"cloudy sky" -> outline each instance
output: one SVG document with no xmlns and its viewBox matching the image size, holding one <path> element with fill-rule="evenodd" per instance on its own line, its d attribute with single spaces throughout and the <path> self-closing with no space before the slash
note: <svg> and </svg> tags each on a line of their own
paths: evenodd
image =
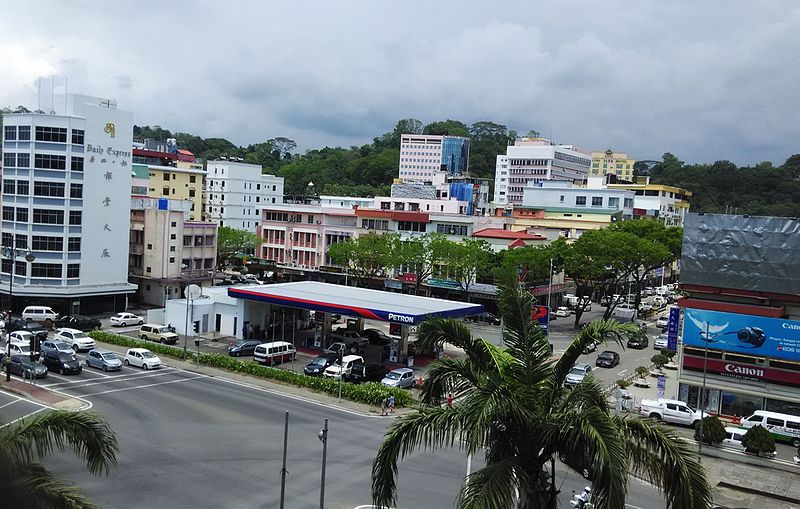
<svg viewBox="0 0 800 509">
<path fill-rule="evenodd" d="M 0 40 L 0 106 L 37 106 L 37 76 L 55 76 L 55 94 L 62 93 L 66 77 L 71 91 L 118 99 L 120 108 L 134 111 L 136 122 L 211 137 L 224 137 L 242 146 L 282 135 L 296 140 L 300 149 L 361 144 L 393 128 L 398 118 L 413 117 L 426 122 L 448 118 L 466 121 L 492 120 L 524 133 L 532 128 L 557 141 L 596 150 L 610 148 L 627 151 L 638 159 L 657 159 L 668 150 L 689 163 L 728 159 L 743 165 L 768 160 L 780 164 L 791 154 L 800 152 L 800 1 L 567 1 L 517 2 L 453 1 L 314 1 L 270 2 L 220 1 L 120 2 L 40 0 L 33 2 L 8 2 L 3 4 L 3 36 Z M 42 109 L 50 109 L 50 87 L 43 82 Z"/>
</svg>

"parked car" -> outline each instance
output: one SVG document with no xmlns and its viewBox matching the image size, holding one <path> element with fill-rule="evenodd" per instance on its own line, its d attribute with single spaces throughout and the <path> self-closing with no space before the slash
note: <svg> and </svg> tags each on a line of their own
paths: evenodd
<svg viewBox="0 0 800 509">
<path fill-rule="evenodd" d="M 377 329 L 365 329 L 362 333 L 362 335 L 366 336 L 370 344 L 382 346 L 387 346 L 391 344 L 392 338 L 387 335 L 382 331 Z"/>
<path fill-rule="evenodd" d="M 722 442 L 722 445 L 736 449 L 743 452 L 746 448 L 742 445 L 741 441 L 744 435 L 747 431 L 747 429 L 740 428 L 736 427 L 727 426 L 723 429 L 725 429 L 725 437 Z"/>
<path fill-rule="evenodd" d="M 35 322 L 26 321 L 21 319 L 14 319 L 6 323 L 6 332 L 25 331 L 37 335 L 42 342 L 47 339 L 49 333 L 47 329 L 39 325 Z"/>
<path fill-rule="evenodd" d="M 30 356 L 30 347 L 28 342 L 17 341 L 11 340 L 6 346 L 5 350 L 9 352 L 12 356 L 15 355 L 21 355 Z"/>
<path fill-rule="evenodd" d="M 640 414 L 658 420 L 695 427 L 699 424 L 701 417 L 700 412 L 690 407 L 685 403 L 677 400 L 661 399 L 656 400 L 646 399 L 642 399 L 640 405 Z"/>
<path fill-rule="evenodd" d="M 99 349 L 93 349 L 88 352 L 85 362 L 87 366 L 93 367 L 107 371 L 120 370 L 122 366 L 122 362 L 118 358 L 115 353 L 107 350 Z"/>
<path fill-rule="evenodd" d="M 143 348 L 131 348 L 128 349 L 124 358 L 124 364 L 127 366 L 131 365 L 145 369 L 145 370 L 154 369 L 161 367 L 161 363 L 160 358 L 147 349 Z"/>
<path fill-rule="evenodd" d="M 482 322 L 489 323 L 495 325 L 500 325 L 501 321 L 499 317 L 491 313 L 483 312 L 478 314 L 467 316 L 466 319 L 473 322 Z"/>
<path fill-rule="evenodd" d="M 591 480 L 593 477 L 594 472 L 592 467 L 591 460 L 584 455 L 579 453 L 574 453 L 572 454 L 562 454 L 558 456 L 561 462 L 582 475 L 584 479 Z"/>
<path fill-rule="evenodd" d="M 65 328 L 56 330 L 53 340 L 54 339 L 62 341 L 70 345 L 73 349 L 76 352 L 84 350 L 89 350 L 95 347 L 95 341 L 82 331 L 74 329 Z"/>
<path fill-rule="evenodd" d="M 592 369 L 590 365 L 583 363 L 578 363 L 573 367 L 567 375 L 564 382 L 566 386 L 573 386 L 578 384 L 582 382 L 585 377 L 590 374 Z"/>
<path fill-rule="evenodd" d="M 32 372 L 36 378 L 41 378 L 46 377 L 48 373 L 48 369 L 45 365 L 32 361 L 29 355 L 12 354 L 9 363 L 9 370 L 12 374 L 16 374 L 20 376 L 27 377 Z"/>
<path fill-rule="evenodd" d="M 236 342 L 229 345 L 228 350 L 228 356 L 238 357 L 244 355 L 253 355 L 256 347 L 264 341 L 261 340 L 240 340 Z"/>
<path fill-rule="evenodd" d="M 335 363 L 338 358 L 338 355 L 334 353 L 324 353 L 313 358 L 304 368 L 304 374 L 311 376 L 321 376 L 325 369 Z"/>
<path fill-rule="evenodd" d="M 649 313 L 653 308 L 654 307 L 650 304 L 645 302 L 641 302 L 639 306 L 639 313 L 643 315 Z"/>
<path fill-rule="evenodd" d="M 364 364 L 364 358 L 358 355 L 347 355 L 342 358 L 341 366 L 337 363 L 326 368 L 323 374 L 325 377 L 337 379 L 341 376 L 344 379 L 348 379 L 354 364 L 359 363 Z"/>
<path fill-rule="evenodd" d="M 663 333 L 658 335 L 654 342 L 654 348 L 660 351 L 660 350 L 668 348 L 668 334 Z"/>
<path fill-rule="evenodd" d="M 413 370 L 409 368 L 398 368 L 389 372 L 381 381 L 383 385 L 391 387 L 410 388 L 414 387 L 416 384 L 416 379 Z"/>
<path fill-rule="evenodd" d="M 60 340 L 54 339 L 52 340 L 47 340 L 42 342 L 40 346 L 42 353 L 51 352 L 60 352 L 70 354 L 75 354 L 70 344 Z"/>
<path fill-rule="evenodd" d="M 150 323 L 141 325 L 139 333 L 139 337 L 144 340 L 159 342 L 163 344 L 176 344 L 179 336 L 167 326 L 158 324 L 148 324 Z"/>
<path fill-rule="evenodd" d="M 141 325 L 144 323 L 144 319 L 132 313 L 125 312 L 121 312 L 109 318 L 111 326 L 118 326 L 137 325 Z"/>
<path fill-rule="evenodd" d="M 387 375 L 387 369 L 382 364 L 374 363 L 354 363 L 351 369 L 351 372 L 348 381 L 352 383 L 379 382 Z"/>
<path fill-rule="evenodd" d="M 642 349 L 646 348 L 649 344 L 649 339 L 647 335 L 643 332 L 638 335 L 630 338 L 627 342 L 627 347 L 635 349 Z"/>
<path fill-rule="evenodd" d="M 662 330 L 667 328 L 669 323 L 669 317 L 666 315 L 659 317 L 656 322 L 656 326 L 662 329 Z"/>
<path fill-rule="evenodd" d="M 262 343 L 256 346 L 254 350 L 254 361 L 259 363 L 273 365 L 275 364 L 294 360 L 296 354 L 296 350 L 293 344 L 283 341 L 273 341 L 275 342 Z"/>
<path fill-rule="evenodd" d="M 56 328 L 70 328 L 80 330 L 82 331 L 97 330 L 101 328 L 101 324 L 100 320 L 78 315 L 68 315 L 59 318 L 53 321 L 53 326 Z"/>
<path fill-rule="evenodd" d="M 561 306 L 556 309 L 555 316 L 562 317 L 567 317 L 574 313 L 573 312 L 573 311 L 568 308 L 564 306 Z"/>
<path fill-rule="evenodd" d="M 81 373 L 82 367 L 75 354 L 70 350 L 67 352 L 56 350 L 43 351 L 42 359 L 42 363 L 50 369 L 50 370 L 58 372 L 60 374 L 76 374 Z"/>
<path fill-rule="evenodd" d="M 593 341 L 592 340 L 583 350 L 583 354 L 587 354 L 591 352 L 595 352 L 597 349 L 597 343 Z M 552 344 L 551 346 L 551 354 L 552 352 Z"/>
<path fill-rule="evenodd" d="M 337 356 L 341 353 L 342 356 L 346 355 L 349 350 L 346 344 L 342 342 L 334 342 L 329 345 L 324 351 L 324 353 L 329 353 L 336 354 Z"/>
<path fill-rule="evenodd" d="M 611 368 L 617 366 L 620 361 L 620 355 L 616 352 L 607 350 L 599 354 L 596 360 L 596 366 L 601 367 Z"/>
<path fill-rule="evenodd" d="M 27 321 L 46 322 L 52 322 L 56 320 L 59 314 L 50 307 L 46 306 L 27 306 L 23 311 L 21 315 L 22 319 Z"/>
</svg>

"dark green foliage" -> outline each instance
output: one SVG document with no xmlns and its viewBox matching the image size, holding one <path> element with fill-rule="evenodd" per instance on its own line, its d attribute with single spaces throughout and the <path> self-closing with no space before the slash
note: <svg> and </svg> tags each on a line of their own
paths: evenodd
<svg viewBox="0 0 800 509">
<path fill-rule="evenodd" d="M 770 454 L 776 451 L 774 439 L 768 430 L 759 425 L 756 425 L 748 430 L 742 439 L 742 444 L 747 452 L 750 452 L 756 454 Z"/>
<path fill-rule="evenodd" d="M 703 435 L 702 442 L 710 445 L 721 443 L 725 437 L 725 427 L 721 420 L 716 416 L 710 415 L 703 418 L 703 422 L 702 426 L 703 430 Z M 695 440 L 700 441 L 700 426 L 695 427 Z"/>
<path fill-rule="evenodd" d="M 669 358 L 666 356 L 662 354 L 656 354 L 651 358 L 651 362 L 655 365 L 655 367 L 659 369 L 665 365 L 669 362 Z"/>
<path fill-rule="evenodd" d="M 338 395 L 339 387 L 338 381 L 321 377 L 310 377 L 302 374 L 261 365 L 251 361 L 244 361 L 224 355 L 202 353 L 199 357 L 199 363 L 206 366 L 249 375 L 333 395 Z M 378 383 L 352 384 L 345 382 L 342 386 L 342 398 L 357 402 L 378 406 L 384 398 L 394 394 L 396 407 L 408 406 L 414 403 L 413 395 L 407 390 L 396 388 L 390 388 Z M 88 333 L 94 340 L 130 348 L 136 347 L 146 348 L 159 355 L 192 362 L 197 358 L 196 354 L 188 351 L 184 353 L 181 349 L 131 338 L 104 331 L 93 331 Z"/>
</svg>

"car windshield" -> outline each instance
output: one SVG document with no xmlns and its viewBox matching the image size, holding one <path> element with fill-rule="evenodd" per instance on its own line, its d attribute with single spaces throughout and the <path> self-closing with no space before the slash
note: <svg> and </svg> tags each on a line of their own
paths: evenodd
<svg viewBox="0 0 800 509">
<path fill-rule="evenodd" d="M 569 373 L 571 375 L 576 375 L 580 376 L 584 375 L 585 371 L 583 368 L 574 367 Z"/>
<path fill-rule="evenodd" d="M 400 373 L 399 373 L 392 371 L 386 375 L 386 378 L 394 380 L 396 380 L 400 379 L 401 376 Z"/>
<path fill-rule="evenodd" d="M 140 352 L 141 356 L 146 359 L 157 357 L 151 352 L 149 351 L 142 351 L 144 352 Z"/>
<path fill-rule="evenodd" d="M 62 361 L 68 361 L 75 360 L 75 356 L 73 354 L 65 353 L 60 353 L 58 358 Z"/>
<path fill-rule="evenodd" d="M 53 347 L 59 350 L 71 350 L 70 346 L 66 343 L 61 341 L 57 341 L 52 343 Z"/>
<path fill-rule="evenodd" d="M 111 353 L 103 353 L 102 356 L 103 359 L 108 360 L 118 360 L 115 354 Z"/>
<path fill-rule="evenodd" d="M 327 364 L 328 358 L 323 356 L 318 356 L 312 360 L 310 364 L 323 365 Z"/>
<path fill-rule="evenodd" d="M 73 338 L 76 339 L 81 339 L 88 338 L 88 337 L 85 333 L 81 332 L 76 332 L 74 333 L 73 334 Z"/>
<path fill-rule="evenodd" d="M 158 329 L 158 332 L 162 334 L 170 333 L 171 332 L 169 328 L 167 327 L 163 327 Z"/>
<path fill-rule="evenodd" d="M 611 352 L 604 352 L 600 354 L 599 353 L 599 358 L 608 359 L 609 359 L 613 358 L 614 354 Z"/>
</svg>

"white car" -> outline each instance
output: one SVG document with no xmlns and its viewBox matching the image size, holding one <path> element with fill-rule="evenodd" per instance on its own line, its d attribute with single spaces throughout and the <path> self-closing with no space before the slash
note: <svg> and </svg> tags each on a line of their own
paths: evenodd
<svg viewBox="0 0 800 509">
<path fill-rule="evenodd" d="M 9 333 L 8 338 L 9 341 L 14 342 L 28 344 L 33 335 L 31 332 L 23 330 L 20 330 Z"/>
<path fill-rule="evenodd" d="M 5 347 L 9 351 L 11 356 L 16 355 L 30 355 L 30 348 L 28 342 L 19 342 L 12 341 Z"/>
<path fill-rule="evenodd" d="M 668 338 L 667 334 L 661 334 L 655 339 L 654 344 L 654 349 L 658 350 L 667 349 L 668 347 Z"/>
<path fill-rule="evenodd" d="M 564 382 L 566 386 L 572 386 L 580 384 L 586 376 L 590 374 L 592 370 L 591 366 L 587 364 L 582 363 L 578 363 L 573 367 L 567 375 Z"/>
<path fill-rule="evenodd" d="M 56 330 L 53 339 L 62 341 L 68 344 L 76 352 L 83 350 L 90 350 L 95 348 L 95 341 L 85 333 L 77 329 L 66 328 Z"/>
<path fill-rule="evenodd" d="M 127 350 L 124 360 L 124 364 L 128 366 L 130 365 L 140 367 L 146 370 L 158 368 L 161 366 L 161 362 L 159 358 L 149 350 L 144 348 L 132 348 Z"/>
<path fill-rule="evenodd" d="M 722 445 L 736 449 L 740 451 L 744 451 L 745 449 L 741 442 L 744 435 L 747 431 L 747 429 L 740 428 L 736 427 L 726 426 L 725 431 L 726 438 L 723 440 Z"/>
<path fill-rule="evenodd" d="M 113 326 L 142 325 L 144 323 L 144 319 L 132 313 L 120 312 L 110 318 L 110 324 Z"/>
<path fill-rule="evenodd" d="M 558 317 L 569 317 L 571 313 L 569 309 L 566 307 L 561 306 L 563 307 L 558 307 L 554 314 Z"/>
<path fill-rule="evenodd" d="M 668 327 L 669 321 L 669 317 L 666 315 L 659 317 L 656 322 L 656 326 L 662 329 L 664 329 Z"/>
</svg>

